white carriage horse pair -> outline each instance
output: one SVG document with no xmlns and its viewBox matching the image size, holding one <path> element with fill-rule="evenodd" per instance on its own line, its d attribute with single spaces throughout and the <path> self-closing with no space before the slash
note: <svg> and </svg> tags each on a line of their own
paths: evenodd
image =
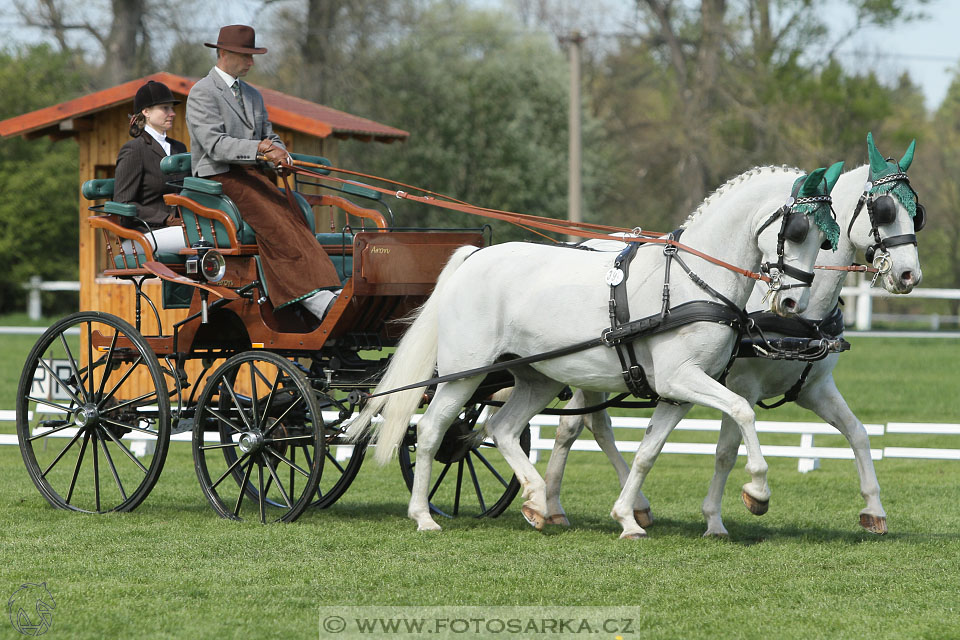
<svg viewBox="0 0 960 640">
<path fill-rule="evenodd" d="M 376 394 L 430 378 L 435 370 L 442 375 L 488 366 L 499 359 L 529 357 L 590 340 L 608 327 L 608 289 L 602 284 L 612 262 L 610 254 L 510 242 L 480 250 L 462 248 L 453 255 L 438 280 L 436 289 L 404 336 L 374 396 L 350 426 L 347 434 L 358 439 L 371 430 L 371 420 L 378 412 L 385 419 L 376 432 L 377 460 L 386 461 L 398 446 L 422 397 L 423 387 L 385 395 Z M 829 203 L 809 197 L 783 206 L 799 176 L 797 171 L 762 168 L 729 181 L 703 204 L 684 225 L 683 244 L 719 260 L 755 270 L 763 259 L 778 258 L 774 274 L 790 284 L 771 292 L 769 307 L 781 315 L 805 311 L 814 262 L 825 236 L 835 243 L 841 231 L 830 215 Z M 674 426 L 694 403 L 720 409 L 736 423 L 747 448 L 749 481 L 742 490 L 755 511 L 764 510 L 770 495 L 766 480 L 767 466 L 760 452 L 751 404 L 713 379 L 727 367 L 738 333 L 728 322 L 694 322 L 632 339 L 636 361 L 645 373 L 646 382 L 656 395 L 671 401 L 659 403 L 612 516 L 622 524 L 624 538 L 645 536 L 633 513 L 643 480 Z M 623 392 L 627 387 L 617 355 L 604 345 L 578 352 L 509 368 L 515 379 L 514 391 L 502 409 L 486 423 L 486 429 L 520 481 L 526 500 L 520 510 L 534 527 L 541 529 L 549 516 L 544 482 L 521 449 L 518 438 L 528 421 L 566 385 L 593 392 Z M 671 261 L 657 243 L 639 247 L 625 291 L 633 315 L 646 317 L 659 311 L 666 280 L 673 309 L 686 302 L 719 299 L 740 311 L 750 296 L 753 282 L 726 268 L 681 250 Z M 441 383 L 418 427 L 418 455 L 431 460 L 447 429 L 483 379 L 483 374 Z M 427 496 L 431 465 L 417 465 L 408 513 L 421 530 L 440 529 L 430 514 Z M 802 196 L 827 195 L 840 174 L 837 164 L 824 180 L 825 169 L 811 173 L 803 183 Z M 697 274 L 684 278 L 677 265 Z M 768 224 L 780 215 L 781 225 Z M 815 232 L 796 233 L 799 227 Z"/>
<path fill-rule="evenodd" d="M 827 268 L 817 275 L 810 292 L 810 302 L 797 328 L 801 334 L 817 329 L 837 316 L 840 293 L 847 271 L 834 268 L 850 265 L 859 249 L 880 269 L 876 276 L 887 291 L 896 294 L 909 293 L 922 279 L 915 234 L 924 226 L 926 215 L 905 175 L 914 157 L 913 143 L 898 164 L 884 159 L 868 134 L 869 164 L 841 175 L 831 194 L 842 231 L 836 252 L 821 251 L 817 263 Z M 752 403 L 787 394 L 801 406 L 811 410 L 845 436 L 853 450 L 860 481 L 860 490 L 866 504 L 859 514 L 861 526 L 875 534 L 887 533 L 886 515 L 879 497 L 879 488 L 870 451 L 869 438 L 861 421 L 855 416 L 836 387 L 832 373 L 840 355 L 832 354 L 811 363 L 756 358 L 737 358 L 727 377 L 725 386 Z M 568 524 L 559 496 L 565 461 L 574 442 L 586 425 L 616 469 L 622 486 L 626 481 L 630 470 L 615 446 L 609 415 L 604 412 L 561 418 L 546 472 L 549 523 Z M 704 536 L 727 536 L 721 517 L 721 500 L 725 483 L 736 459 L 740 436 L 733 421 L 724 414 L 717 448 L 715 472 L 701 510 L 708 523 Z M 593 407 L 604 400 L 603 394 L 578 390 L 566 408 Z M 653 523 L 648 500 L 638 492 L 635 504 L 635 517 L 644 528 Z M 761 309 L 762 288 L 756 287 L 746 308 L 751 311 Z"/>
</svg>

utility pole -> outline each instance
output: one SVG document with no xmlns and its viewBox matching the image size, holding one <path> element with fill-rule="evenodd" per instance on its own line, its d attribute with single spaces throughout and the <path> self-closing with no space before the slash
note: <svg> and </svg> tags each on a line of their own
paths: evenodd
<svg viewBox="0 0 960 640">
<path fill-rule="evenodd" d="M 569 101 L 569 114 L 568 127 L 569 131 L 568 190 L 568 220 L 575 222 L 582 222 L 582 180 L 581 109 L 581 90 L 580 47 L 585 39 L 578 30 L 573 30 L 568 36 L 560 38 L 561 43 L 566 43 L 569 48 L 570 82 Z M 578 238 L 571 236 L 570 241 L 577 241 Z"/>
</svg>

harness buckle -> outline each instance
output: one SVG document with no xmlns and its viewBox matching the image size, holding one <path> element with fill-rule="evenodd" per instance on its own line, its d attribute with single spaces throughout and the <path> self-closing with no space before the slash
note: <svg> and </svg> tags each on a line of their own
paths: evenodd
<svg viewBox="0 0 960 640">
<path fill-rule="evenodd" d="M 601 340 L 606 347 L 614 347 L 619 343 L 619 339 L 613 338 L 614 330 L 613 326 L 602 331 L 600 336 Z"/>
</svg>

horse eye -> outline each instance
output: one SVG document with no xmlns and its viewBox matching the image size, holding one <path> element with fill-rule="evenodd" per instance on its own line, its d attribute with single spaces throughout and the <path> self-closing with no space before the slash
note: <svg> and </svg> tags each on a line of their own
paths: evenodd
<svg viewBox="0 0 960 640">
<path fill-rule="evenodd" d="M 895 221 L 897 212 L 897 206 L 893 198 L 889 195 L 885 195 L 878 198 L 873 201 L 871 210 L 873 215 L 873 220 L 876 225 L 884 225 L 889 224 Z"/>
<path fill-rule="evenodd" d="M 925 207 L 921 204 L 917 203 L 916 209 L 916 213 L 914 217 L 914 223 L 915 233 L 921 230 L 925 227 L 926 221 L 926 216 Z"/>
<path fill-rule="evenodd" d="M 805 214 L 795 214 L 788 215 L 784 228 L 783 234 L 785 239 L 797 243 L 802 243 L 806 238 L 809 231 L 809 220 Z"/>
</svg>

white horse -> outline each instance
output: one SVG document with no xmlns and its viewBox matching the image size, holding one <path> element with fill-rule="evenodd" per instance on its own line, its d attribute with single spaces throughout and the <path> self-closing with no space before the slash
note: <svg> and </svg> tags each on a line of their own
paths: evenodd
<svg viewBox="0 0 960 640">
<path fill-rule="evenodd" d="M 376 391 L 349 427 L 348 436 L 359 438 L 371 429 L 371 420 L 378 412 L 384 419 L 376 434 L 376 459 L 384 463 L 397 448 L 422 397 L 424 387 L 383 395 L 376 394 L 430 378 L 435 372 L 446 375 L 490 365 L 502 359 L 532 356 L 594 339 L 610 325 L 608 276 L 614 258 L 609 254 L 525 243 L 509 243 L 481 249 L 463 248 L 456 251 L 440 275 L 435 290 L 405 334 Z M 747 173 L 721 187 L 687 221 L 681 242 L 707 255 L 744 269 L 756 270 L 763 258 L 779 257 L 780 273 L 809 275 L 824 236 L 823 228 L 785 204 L 797 177 L 794 172 L 764 167 Z M 726 323 L 714 321 L 693 323 L 632 340 L 652 391 L 688 409 L 693 402 L 718 409 L 734 417 L 750 452 L 748 466 L 753 479 L 744 489 L 758 501 L 767 501 L 766 464 L 760 453 L 751 405 L 715 380 L 728 364 L 737 333 Z M 510 400 L 486 423 L 486 429 L 521 483 L 525 503 L 520 509 L 530 524 L 540 530 L 547 519 L 545 484 L 520 447 L 519 436 L 530 419 L 568 385 L 587 390 L 621 392 L 627 389 L 618 357 L 612 348 L 597 346 L 580 352 L 509 368 L 516 382 Z M 675 257 L 669 264 L 660 243 L 640 245 L 625 284 L 632 319 L 660 313 L 666 263 L 670 265 L 670 308 L 682 303 L 715 299 L 684 273 Z M 417 428 L 417 455 L 431 461 L 447 429 L 484 378 L 482 374 L 440 384 Z M 754 280 L 682 250 L 678 255 L 688 267 L 739 310 L 747 302 Z M 417 465 L 408 513 L 420 530 L 440 530 L 430 513 L 428 499 L 431 465 Z M 773 292 L 770 307 L 782 315 L 804 310 L 810 289 L 790 286 Z M 651 427 L 638 455 L 643 469 L 650 467 L 668 433 Z M 824 183 L 833 184 L 841 168 L 833 166 L 829 182 L 823 179 L 826 170 L 818 169 L 802 184 L 801 197 L 822 193 Z M 623 535 L 644 535 L 630 512 Z M 784 231 L 796 222 L 810 231 L 801 237 Z M 785 274 L 783 281 L 798 285 L 793 276 Z M 836 224 L 828 215 L 820 224 Z"/>
<path fill-rule="evenodd" d="M 875 147 L 872 136 L 867 135 L 870 163 L 842 175 L 831 193 L 841 232 L 836 251 L 820 251 L 818 265 L 842 267 L 853 263 L 857 250 L 873 253 L 873 261 L 882 269 L 878 280 L 890 293 L 907 294 L 923 279 L 914 234 L 925 223 L 925 214 L 904 179 L 892 179 L 907 171 L 914 157 L 913 142 L 899 163 L 887 162 Z M 795 401 L 841 431 L 853 449 L 866 507 L 860 512 L 860 525 L 878 535 L 886 532 L 886 515 L 882 506 L 867 433 L 837 389 L 832 374 L 840 355 L 835 353 L 812 363 Z M 549 522 L 569 525 L 559 499 L 564 466 L 572 444 L 586 426 L 615 467 L 622 486 L 630 471 L 616 447 L 608 413 L 602 411 L 582 416 L 562 417 L 546 472 Z M 726 386 L 752 403 L 784 394 L 798 383 L 807 365 L 803 362 L 749 358 L 738 359 L 727 376 Z M 702 507 L 708 526 L 705 536 L 727 536 L 721 517 L 721 500 L 725 483 L 736 459 L 740 437 L 734 422 L 724 415 L 716 455 L 715 473 Z M 818 272 L 811 289 L 810 302 L 802 317 L 817 322 L 829 317 L 836 307 L 847 271 L 826 269 Z M 572 409 L 599 405 L 606 397 L 602 394 L 578 390 L 566 407 Z M 651 526 L 652 518 L 647 498 L 640 492 L 635 500 L 635 517 L 643 527 Z M 762 289 L 756 287 L 746 308 L 761 311 Z M 889 192 L 892 184 L 894 198 L 879 205 L 873 204 Z M 867 198 L 858 214 L 854 216 L 862 194 Z M 885 244 L 876 247 L 875 230 Z M 783 336 L 767 332 L 767 338 Z"/>
</svg>

